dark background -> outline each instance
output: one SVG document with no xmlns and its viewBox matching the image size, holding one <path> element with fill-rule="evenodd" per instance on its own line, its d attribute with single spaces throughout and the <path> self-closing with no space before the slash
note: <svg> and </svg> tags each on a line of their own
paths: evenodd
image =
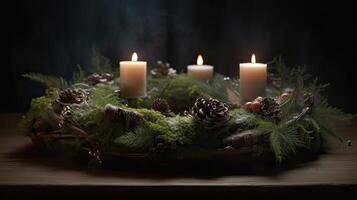
<svg viewBox="0 0 357 200">
<path fill-rule="evenodd" d="M 218 0 L 207 1 L 189 0 L 172 1 L 156 0 L 91 0 L 63 1 L 38 0 L 34 1 L 11 1 L 11 4 L 3 7 L 12 14 L 3 17 L 10 27 L 4 32 L 10 32 L 10 67 L 3 66 L 2 79 L 1 112 L 19 112 L 27 109 L 31 98 L 44 94 L 44 88 L 40 85 L 24 79 L 20 75 L 27 72 L 37 72 L 61 76 L 70 79 L 77 63 L 89 71 L 93 71 L 90 61 L 93 46 L 99 48 L 103 54 L 113 60 L 129 60 L 133 51 L 137 51 L 141 60 L 147 60 L 150 67 L 158 60 L 169 61 L 179 72 L 185 69 L 186 65 L 194 62 L 198 53 L 202 53 L 206 63 L 214 65 L 216 71 L 233 77 L 237 75 L 238 63 L 249 61 L 251 53 L 255 53 L 259 62 L 268 62 L 276 55 L 282 55 L 291 66 L 306 65 L 310 73 L 331 84 L 327 91 L 331 105 L 338 106 L 349 112 L 356 113 L 356 77 L 354 73 L 356 65 L 356 15 L 353 4 L 346 1 L 337 1 L 333 3 L 326 1 L 240 1 Z"/>
</svg>

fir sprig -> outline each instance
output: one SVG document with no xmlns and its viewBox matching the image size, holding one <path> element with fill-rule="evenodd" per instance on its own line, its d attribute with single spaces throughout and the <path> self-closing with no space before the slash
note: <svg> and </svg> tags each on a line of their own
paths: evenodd
<svg viewBox="0 0 357 200">
<path fill-rule="evenodd" d="M 94 106 L 101 108 L 108 104 L 117 105 L 119 105 L 119 100 L 118 95 L 114 91 L 118 89 L 115 86 L 111 85 L 98 85 L 98 86 L 93 88 L 91 91 L 91 99 L 90 103 Z"/>
<path fill-rule="evenodd" d="M 68 87 L 69 85 L 69 84 L 64 78 L 60 77 L 59 78 L 54 76 L 41 74 L 42 73 L 26 73 L 28 74 L 23 74 L 22 76 L 31 80 L 37 82 L 44 84 L 47 88 L 55 88 L 64 89 Z"/>
<path fill-rule="evenodd" d="M 91 61 L 92 65 L 95 69 L 95 72 L 100 74 L 105 73 L 110 73 L 114 75 L 117 75 L 117 71 L 115 71 L 115 70 L 112 63 L 110 59 L 101 54 L 101 53 L 98 48 L 93 47 L 92 50 L 92 57 Z"/>
<path fill-rule="evenodd" d="M 74 83 L 79 83 L 83 82 L 83 81 L 85 78 L 85 72 L 83 68 L 78 64 L 77 66 L 77 70 L 73 72 L 73 79 Z"/>
<path fill-rule="evenodd" d="M 342 142 L 344 140 L 338 133 L 337 135 L 336 127 L 337 125 L 350 120 L 354 118 L 356 116 L 354 115 L 345 113 L 341 110 L 337 108 L 332 107 L 325 105 L 317 105 L 312 114 L 312 117 L 317 124 L 318 124 L 321 135 L 323 137 L 327 140 L 327 137 L 332 137 L 336 138 Z"/>
<path fill-rule="evenodd" d="M 259 124 L 258 128 L 262 130 L 263 132 L 269 136 L 270 145 L 273 152 L 277 161 L 280 162 L 297 153 L 297 151 L 301 148 L 305 146 L 305 145 L 298 133 L 297 128 L 296 126 L 289 126 L 285 124 L 276 124 L 272 122 L 263 120 L 258 120 L 258 124 Z"/>
</svg>

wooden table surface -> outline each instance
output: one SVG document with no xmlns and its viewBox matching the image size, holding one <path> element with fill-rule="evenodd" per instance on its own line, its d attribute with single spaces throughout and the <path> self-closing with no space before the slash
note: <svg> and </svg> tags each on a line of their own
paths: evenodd
<svg viewBox="0 0 357 200">
<path fill-rule="evenodd" d="M 20 114 L 1 114 L 0 119 L 0 195 L 8 197 L 21 194 L 50 196 L 55 192 L 57 196 L 71 193 L 71 196 L 87 194 L 86 195 L 102 197 L 109 195 L 121 197 L 163 197 L 172 197 L 179 198 L 189 196 L 198 197 L 207 196 L 221 198 L 236 197 L 240 195 L 254 197 L 265 196 L 276 196 L 287 195 L 296 197 L 302 194 L 315 194 L 342 195 L 357 192 L 357 120 L 346 126 L 342 126 L 339 130 L 341 134 L 352 141 L 352 146 L 336 142 L 331 144 L 332 147 L 327 154 L 320 155 L 317 160 L 300 164 L 292 168 L 279 170 L 273 173 L 261 174 L 251 174 L 228 173 L 213 170 L 209 171 L 193 173 L 149 171 L 119 170 L 99 169 L 84 165 L 70 159 L 49 154 L 31 151 L 31 143 L 29 139 L 16 133 L 16 125 L 21 116 Z"/>
</svg>

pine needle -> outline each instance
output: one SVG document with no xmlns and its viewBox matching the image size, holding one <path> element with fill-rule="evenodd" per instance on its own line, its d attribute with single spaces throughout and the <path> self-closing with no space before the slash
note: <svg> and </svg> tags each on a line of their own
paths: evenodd
<svg viewBox="0 0 357 200">
<path fill-rule="evenodd" d="M 127 150 L 148 150 L 152 145 L 153 147 L 154 139 L 154 135 L 150 134 L 147 130 L 143 130 L 142 131 L 143 127 L 137 127 L 139 128 L 134 131 L 136 132 L 128 132 L 114 140 L 114 144 L 118 146 Z"/>
<path fill-rule="evenodd" d="M 92 65 L 95 69 L 95 72 L 100 74 L 105 73 L 110 73 L 114 75 L 116 75 L 117 74 L 111 63 L 110 59 L 102 55 L 99 49 L 93 47 L 92 50 L 92 58 L 91 63 L 92 61 Z"/>
<path fill-rule="evenodd" d="M 295 126 L 288 126 L 281 124 L 275 124 L 269 121 L 259 120 L 258 124 L 259 124 L 258 128 L 262 130 L 265 134 L 269 135 L 269 137 L 271 148 L 274 154 L 277 161 L 280 162 L 292 155 L 296 154 L 296 153 L 300 148 L 304 147 L 304 143 L 299 136 L 297 129 Z"/>
<path fill-rule="evenodd" d="M 341 110 L 337 108 L 332 107 L 325 105 L 316 106 L 312 114 L 312 117 L 320 127 L 322 136 L 326 138 L 326 136 L 331 136 L 338 139 L 339 139 L 342 143 L 343 139 L 338 133 L 337 135 L 336 127 L 339 123 L 348 121 L 354 118 L 356 116 L 354 115 L 345 113 Z"/>
<path fill-rule="evenodd" d="M 68 87 L 69 85 L 69 84 L 66 80 L 61 77 L 58 77 L 60 78 L 54 76 L 41 74 L 39 73 L 26 73 L 28 74 L 23 74 L 22 76 L 31 80 L 37 82 L 44 84 L 47 88 L 58 88 L 63 89 Z"/>
<path fill-rule="evenodd" d="M 85 73 L 82 67 L 78 64 L 77 66 L 77 70 L 73 72 L 73 79 L 74 83 L 78 83 L 83 82 L 83 81 L 85 78 Z"/>
<path fill-rule="evenodd" d="M 117 90 L 117 87 L 112 85 L 99 85 L 93 89 L 91 93 L 92 97 L 91 100 L 91 104 L 97 107 L 99 107 L 101 108 L 108 104 L 117 105 L 119 105 L 119 99 L 116 93 L 115 94 L 115 90 Z"/>
</svg>

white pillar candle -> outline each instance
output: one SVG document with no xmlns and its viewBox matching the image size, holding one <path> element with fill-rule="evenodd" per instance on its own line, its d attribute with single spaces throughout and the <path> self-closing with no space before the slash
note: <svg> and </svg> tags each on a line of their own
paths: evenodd
<svg viewBox="0 0 357 200">
<path fill-rule="evenodd" d="M 146 95 L 146 90 L 147 68 L 147 62 L 143 61 L 137 61 L 138 58 L 136 53 L 134 52 L 132 56 L 132 61 L 121 61 L 120 64 L 120 93 L 122 97 L 128 98 L 132 98 L 145 97 Z"/>
<path fill-rule="evenodd" d="M 266 85 L 267 81 L 267 64 L 260 63 L 256 63 L 255 55 L 253 54 L 251 59 L 251 63 L 242 63 L 239 65 L 240 71 L 240 89 L 241 103 L 245 103 L 245 102 L 254 100 L 256 97 L 261 96 L 265 96 Z"/>
<path fill-rule="evenodd" d="M 214 67 L 211 65 L 203 65 L 203 59 L 201 55 L 199 55 L 197 59 L 197 65 L 188 65 L 187 68 L 187 72 L 188 76 L 196 78 L 203 81 L 207 81 L 213 77 L 213 71 Z"/>
</svg>

